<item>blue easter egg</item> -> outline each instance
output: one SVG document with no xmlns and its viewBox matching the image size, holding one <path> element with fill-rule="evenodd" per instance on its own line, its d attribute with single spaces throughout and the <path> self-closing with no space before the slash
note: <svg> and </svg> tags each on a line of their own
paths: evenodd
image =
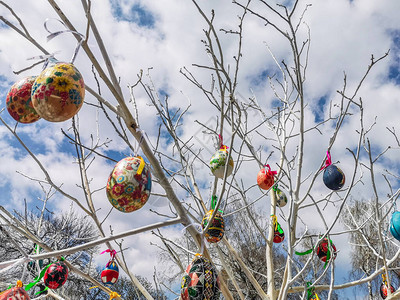
<svg viewBox="0 0 400 300">
<path fill-rule="evenodd" d="M 394 238 L 400 241 L 400 212 L 397 211 L 392 214 L 392 215 L 390 223 L 390 231 Z"/>
<path fill-rule="evenodd" d="M 341 169 L 340 169 L 334 165 L 329 165 L 329 166 L 325 168 L 325 170 L 323 174 L 323 181 L 326 186 L 330 189 L 333 190 L 338 190 L 343 187 L 343 186 L 345 182 L 345 176 Z"/>
</svg>

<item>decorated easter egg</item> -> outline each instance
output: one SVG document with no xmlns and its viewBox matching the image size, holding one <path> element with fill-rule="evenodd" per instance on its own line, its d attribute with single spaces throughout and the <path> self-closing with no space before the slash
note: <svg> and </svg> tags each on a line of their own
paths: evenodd
<svg viewBox="0 0 400 300">
<path fill-rule="evenodd" d="M 68 63 L 58 62 L 46 68 L 36 79 L 32 88 L 32 100 L 33 106 L 38 114 L 45 120 L 53 122 L 61 122 L 70 119 L 79 111 L 83 104 L 85 92 L 85 86 L 84 81 L 80 73 L 73 64 Z"/>
<path fill-rule="evenodd" d="M 23 123 L 32 123 L 38 121 L 40 117 L 34 108 L 32 103 L 31 94 L 32 86 L 37 76 L 30 76 L 25 78 L 24 78 L 13 84 L 8 93 L 6 99 L 6 106 L 9 113 L 16 121 Z"/>
<path fill-rule="evenodd" d="M 386 284 L 382 283 L 380 287 L 380 294 L 383 299 L 386 299 L 388 295 L 388 286 Z M 394 287 L 392 285 L 390 286 L 391 292 L 392 293 L 396 292 L 395 291 Z"/>
<path fill-rule="evenodd" d="M 127 157 L 121 160 L 116 164 L 109 177 L 106 188 L 107 197 L 112 205 L 121 212 L 131 212 L 140 209 L 148 200 L 151 190 L 151 175 L 149 167 L 145 163 L 143 159 L 139 156 L 135 157 Z"/>
<path fill-rule="evenodd" d="M 61 287 L 66 281 L 68 277 L 68 269 L 67 265 L 63 262 L 61 260 L 50 265 L 46 271 L 43 278 L 44 282 L 44 283 L 48 288 L 53 289 L 57 289 Z"/>
<path fill-rule="evenodd" d="M 286 196 L 284 192 L 278 188 L 276 188 L 278 187 L 274 188 L 276 196 L 276 205 L 280 207 L 284 207 L 286 205 L 288 201 Z"/>
<path fill-rule="evenodd" d="M 30 298 L 28 294 L 23 287 L 14 287 L 2 293 L 0 293 L 0 300 L 30 300 Z"/>
<path fill-rule="evenodd" d="M 187 268 L 186 272 L 182 280 L 181 289 L 181 300 L 215 300 L 219 299 L 220 293 L 219 282 L 217 273 L 216 269 L 209 260 L 197 254 L 191 263 Z"/>
<path fill-rule="evenodd" d="M 115 262 L 114 260 L 110 260 L 106 265 L 104 269 L 102 270 L 101 275 L 101 279 L 105 286 L 110 287 L 118 280 L 119 274 L 119 270 L 118 266 Z"/>
<path fill-rule="evenodd" d="M 284 231 L 282 230 L 274 230 L 274 235 L 273 242 L 275 243 L 279 243 L 283 242 L 285 235 L 284 236 Z"/>
<path fill-rule="evenodd" d="M 226 146 L 222 146 L 212 157 L 209 164 L 212 172 L 215 177 L 219 178 L 223 178 L 225 170 L 225 165 L 227 169 L 227 177 L 231 175 L 233 170 L 234 164 L 232 157 L 229 158 L 228 164 L 226 164 L 227 159 L 228 155 L 228 151 Z"/>
<path fill-rule="evenodd" d="M 338 190 L 343 187 L 343 186 L 345 182 L 345 176 L 341 169 L 340 169 L 334 165 L 331 164 L 325 168 L 323 175 L 323 181 L 324 183 L 329 189 L 334 190 Z"/>
<path fill-rule="evenodd" d="M 390 223 L 390 231 L 394 238 L 395 238 L 400 241 L 400 212 L 396 211 L 392 214 L 392 215 Z"/>
<path fill-rule="evenodd" d="M 276 173 L 270 169 L 269 165 L 266 165 L 266 167 L 260 170 L 257 176 L 257 183 L 260 188 L 264 190 L 267 190 L 273 186 L 274 182 L 274 176 Z"/>
<path fill-rule="evenodd" d="M 212 222 L 212 223 L 205 234 L 205 236 L 206 240 L 210 243 L 214 243 L 218 242 L 223 238 L 224 234 L 224 220 L 222 216 L 219 212 L 217 212 Z M 203 218 L 202 223 L 202 228 L 205 229 L 209 222 L 214 211 L 215 210 L 209 210 L 211 211 L 207 212 Z"/>
<path fill-rule="evenodd" d="M 324 238 L 319 244 L 316 251 L 319 258 L 324 262 L 326 262 L 328 253 L 328 249 L 330 253 L 330 258 L 331 258 L 335 259 L 337 255 L 337 250 L 334 244 L 330 240 L 330 249 L 329 247 L 327 238 Z M 333 255 L 332 253 L 333 251 Z"/>
<path fill-rule="evenodd" d="M 314 294 L 308 299 L 311 300 L 320 300 L 320 299 L 316 293 L 312 293 Z"/>
</svg>

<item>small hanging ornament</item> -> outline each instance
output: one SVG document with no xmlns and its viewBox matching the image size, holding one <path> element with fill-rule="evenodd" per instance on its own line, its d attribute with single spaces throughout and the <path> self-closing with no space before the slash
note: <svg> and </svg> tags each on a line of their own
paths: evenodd
<svg viewBox="0 0 400 300">
<path fill-rule="evenodd" d="M 186 273 L 182 279 L 181 290 L 181 300 L 215 300 L 219 299 L 220 294 L 220 290 L 218 277 L 216 269 L 209 260 L 203 257 L 199 254 L 196 254 L 195 258 L 187 268 Z"/>
<path fill-rule="evenodd" d="M 108 179 L 106 189 L 107 196 L 111 204 L 120 211 L 128 213 L 139 209 L 145 205 L 150 195 L 152 183 L 150 169 L 141 156 L 134 157 L 127 157 L 119 161 L 115 166 Z"/>
<path fill-rule="evenodd" d="M 81 74 L 75 66 L 72 63 L 56 62 L 44 69 L 34 82 L 31 93 L 33 106 L 37 113 L 45 120 L 53 122 L 60 122 L 68 120 L 78 113 L 84 102 L 85 90 L 85 85 Z"/>
<path fill-rule="evenodd" d="M 32 103 L 31 94 L 32 86 L 37 76 L 30 76 L 22 79 L 13 84 L 8 93 L 6 99 L 6 106 L 9 113 L 16 121 L 27 124 L 28 123 L 33 123 L 39 120 L 40 117 L 34 108 Z"/>
<path fill-rule="evenodd" d="M 44 283 L 48 288 L 53 289 L 57 289 L 61 287 L 66 281 L 68 277 L 68 273 L 69 273 L 67 265 L 62 261 L 58 261 L 58 262 L 53 263 L 49 266 L 48 267 L 43 277 Z"/>
<path fill-rule="evenodd" d="M 323 177 L 323 181 L 324 183 L 329 189 L 334 190 L 338 190 L 342 188 L 345 182 L 345 176 L 341 169 L 332 164 L 331 157 L 329 151 L 327 151 L 327 159 L 324 166 L 320 170 L 324 169 Z"/>
<path fill-rule="evenodd" d="M 382 274 L 382 281 L 383 281 L 380 287 L 380 294 L 383 299 L 386 299 L 388 295 L 388 284 L 386 279 L 386 275 L 384 274 Z M 395 291 L 394 287 L 391 285 L 390 284 L 391 293 L 394 293 Z"/>
<path fill-rule="evenodd" d="M 115 284 L 118 279 L 119 275 L 119 270 L 118 266 L 115 261 L 115 259 L 116 251 L 107 249 L 108 250 L 103 251 L 101 254 L 108 252 L 109 252 L 111 257 L 110 259 L 101 273 L 101 279 L 105 286 L 110 287 L 114 284 Z"/>
<path fill-rule="evenodd" d="M 30 300 L 30 298 L 28 294 L 23 287 L 22 281 L 18 280 L 16 286 L 9 289 L 0 293 L 0 300 Z"/>
<path fill-rule="evenodd" d="M 219 212 L 217 212 L 210 226 L 205 234 L 205 236 L 206 240 L 210 243 L 216 243 L 220 241 L 223 238 L 224 234 L 224 220 L 222 216 Z M 204 216 L 202 220 L 202 225 L 201 223 L 203 230 L 204 230 L 208 224 L 211 218 L 214 211 L 214 209 L 209 210 Z"/>
<path fill-rule="evenodd" d="M 230 176 L 231 175 L 233 170 L 234 164 L 232 157 L 229 158 L 228 164 L 226 164 L 226 163 L 228 156 L 228 147 L 222 144 L 222 137 L 223 136 L 219 135 L 220 144 L 220 148 L 212 157 L 209 164 L 212 172 L 214 176 L 221 179 L 224 177 L 225 167 L 227 168 L 227 172 L 226 177 Z"/>
<path fill-rule="evenodd" d="M 390 231 L 394 238 L 400 241 L 400 212 L 396 211 L 395 211 L 392 215 L 390 223 Z"/>
<path fill-rule="evenodd" d="M 260 188 L 264 190 L 267 190 L 273 186 L 274 182 L 274 175 L 278 174 L 277 173 L 276 171 L 271 171 L 269 164 L 266 164 L 264 168 L 260 170 L 257 176 L 257 183 Z"/>
<path fill-rule="evenodd" d="M 275 190 L 276 200 L 276 205 L 280 207 L 284 207 L 287 203 L 288 201 L 286 196 L 284 192 L 278 188 L 278 185 L 274 185 L 273 188 L 274 192 Z"/>
<path fill-rule="evenodd" d="M 329 262 L 329 261 L 333 256 L 333 259 L 336 259 L 337 254 L 337 250 L 335 246 L 331 240 L 327 241 L 329 240 L 326 238 L 325 238 L 321 241 L 320 241 L 317 247 L 316 252 L 318 257 L 324 262 Z M 333 254 L 332 252 L 333 250 Z"/>
<path fill-rule="evenodd" d="M 284 238 L 285 237 L 284 232 L 277 220 L 277 217 L 274 215 L 271 216 L 274 226 L 274 235 L 273 242 L 275 243 L 279 243 L 283 242 Z"/>
</svg>

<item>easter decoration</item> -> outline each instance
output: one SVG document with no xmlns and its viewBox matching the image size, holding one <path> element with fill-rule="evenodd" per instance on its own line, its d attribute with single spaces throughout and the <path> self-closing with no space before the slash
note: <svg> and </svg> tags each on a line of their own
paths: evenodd
<svg viewBox="0 0 400 300">
<path fill-rule="evenodd" d="M 283 191 L 279 189 L 277 184 L 276 183 L 273 187 L 274 193 L 275 191 L 276 199 L 276 205 L 280 207 L 284 207 L 287 203 L 288 202 L 287 197 Z"/>
<path fill-rule="evenodd" d="M 380 294 L 382 298 L 382 299 L 386 299 L 388 295 L 388 283 L 385 274 L 382 274 L 382 281 L 383 281 L 380 287 Z M 390 287 L 391 293 L 394 293 L 395 291 L 394 287 L 391 284 Z"/>
<path fill-rule="evenodd" d="M 62 261 L 58 261 L 56 262 L 51 264 L 47 269 L 43 277 L 44 283 L 48 288 L 53 289 L 57 289 L 61 287 L 66 281 L 68 277 L 68 273 L 69 273 L 67 265 Z"/>
<path fill-rule="evenodd" d="M 270 188 L 274 185 L 274 175 L 278 174 L 277 173 L 276 171 L 271 171 L 269 164 L 266 164 L 259 172 L 257 176 L 257 183 L 260 188 L 264 190 L 268 190 Z"/>
<path fill-rule="evenodd" d="M 45 292 L 48 288 L 53 289 L 57 289 L 64 285 L 68 277 L 69 271 L 67 266 L 64 262 L 64 257 L 53 263 L 51 263 L 44 267 L 34 281 L 28 284 L 25 288 L 26 292 L 37 284 L 43 279 L 44 284 L 46 288 L 40 291 L 40 293 Z"/>
<path fill-rule="evenodd" d="M 0 300 L 30 300 L 30 298 L 28 294 L 23 287 L 23 283 L 19 280 L 18 279 L 16 286 L 9 289 L 0 293 Z"/>
<path fill-rule="evenodd" d="M 110 253 L 110 259 L 101 273 L 101 279 L 105 286 L 110 287 L 114 284 L 115 284 L 118 279 L 119 275 L 119 270 L 118 266 L 115 261 L 115 257 L 117 251 L 108 249 L 104 251 L 100 254 L 106 253 Z"/>
<path fill-rule="evenodd" d="M 325 262 L 324 267 L 325 269 L 332 257 L 333 257 L 333 260 L 336 259 L 337 254 L 337 250 L 335 246 L 331 240 L 326 238 L 325 238 L 321 240 L 315 248 L 317 255 L 320 259 L 321 261 Z M 314 249 L 313 248 L 303 252 L 299 252 L 295 251 L 296 256 L 297 255 L 306 255 L 312 253 Z"/>
<path fill-rule="evenodd" d="M 276 215 L 273 215 L 271 216 L 274 227 L 274 235 L 273 242 L 275 243 L 279 243 L 283 242 L 284 238 L 285 237 L 284 232 L 277 220 L 277 219 Z"/>
<path fill-rule="evenodd" d="M 182 279 L 181 290 L 181 300 L 215 300 L 219 299 L 220 291 L 218 277 L 216 269 L 208 259 L 204 257 L 200 254 L 196 254 L 193 260 L 186 269 L 186 273 Z"/>
<path fill-rule="evenodd" d="M 398 240 L 400 241 L 400 212 L 396 211 L 392 214 L 392 215 L 390 223 L 390 231 L 393 237 Z"/>
<path fill-rule="evenodd" d="M 332 164 L 331 157 L 331 156 L 328 150 L 327 153 L 327 158 L 325 162 L 325 166 L 324 166 L 319 170 L 324 170 L 323 177 L 323 181 L 324 183 L 329 189 L 334 190 L 338 190 L 342 188 L 345 182 L 345 176 L 341 169 Z"/>
<path fill-rule="evenodd" d="M 6 97 L 6 107 L 8 111 L 12 118 L 19 122 L 27 124 L 36 122 L 41 118 L 33 106 L 31 96 L 31 92 L 33 84 L 37 76 L 30 76 L 22 79 L 13 84 L 8 93 Z"/>
<path fill-rule="evenodd" d="M 85 85 L 81 74 L 75 66 L 71 63 L 59 62 L 55 62 L 44 69 L 36 79 L 32 87 L 32 104 L 38 115 L 44 119 L 51 122 L 60 122 L 68 120 L 78 113 L 84 102 L 85 90 Z"/>
<path fill-rule="evenodd" d="M 234 164 L 232 157 L 230 157 L 228 162 L 227 164 L 228 152 L 228 147 L 224 145 L 223 144 L 222 137 L 223 136 L 219 135 L 220 144 L 220 148 L 217 151 L 211 158 L 211 159 L 209 163 L 211 171 L 215 177 L 222 179 L 224 176 L 225 168 L 227 168 L 227 172 L 226 177 L 230 176 L 231 175 L 233 170 Z"/>
<path fill-rule="evenodd" d="M 107 196 L 111 204 L 117 209 L 122 212 L 128 213 L 139 209 L 145 205 L 150 195 L 152 183 L 150 169 L 141 156 L 137 156 L 133 157 L 127 157 L 121 160 L 116 164 L 109 177 L 107 182 L 106 191 Z"/>
<path fill-rule="evenodd" d="M 44 68 L 34 82 L 32 88 L 31 94 L 33 107 L 41 118 L 51 122 L 62 122 L 71 118 L 76 115 L 83 105 L 85 93 L 85 86 L 83 78 L 80 72 L 73 64 L 82 43 L 86 38 L 78 32 L 69 29 L 62 21 L 54 19 L 47 19 L 44 26 L 49 33 L 46 40 L 48 41 L 64 33 L 70 33 L 80 37 L 70 62 L 60 62 L 55 59 L 53 55 L 49 55 L 46 60 Z M 66 30 L 51 32 L 47 27 L 47 22 L 55 20 L 62 24 Z"/>
<path fill-rule="evenodd" d="M 224 234 L 224 220 L 221 213 L 220 209 L 215 215 L 213 220 L 206 232 L 205 231 L 204 235 L 206 239 L 209 243 L 216 243 L 218 242 L 223 238 Z M 206 228 L 210 220 L 215 209 L 216 200 L 216 196 L 212 196 L 212 209 L 205 214 L 202 220 L 202 226 L 203 230 Z"/>
</svg>

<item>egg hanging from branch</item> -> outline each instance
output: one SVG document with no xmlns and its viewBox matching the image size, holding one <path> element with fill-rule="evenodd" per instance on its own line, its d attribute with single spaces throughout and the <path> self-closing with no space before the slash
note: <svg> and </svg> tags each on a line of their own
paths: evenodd
<svg viewBox="0 0 400 300">
<path fill-rule="evenodd" d="M 8 93 L 6 99 L 6 106 L 9 113 L 16 121 L 23 123 L 33 123 L 39 120 L 41 118 L 33 106 L 31 96 L 31 92 L 33 84 L 37 76 L 30 76 L 22 79 L 13 84 Z"/>
<path fill-rule="evenodd" d="M 275 190 L 276 200 L 276 205 L 280 207 L 284 207 L 287 203 L 288 202 L 287 197 L 283 191 L 281 190 L 276 186 L 277 187 L 273 187 L 274 192 Z"/>
<path fill-rule="evenodd" d="M 216 243 L 220 241 L 223 238 L 224 234 L 224 220 L 222 216 L 219 212 L 217 212 L 210 226 L 206 232 L 205 231 L 205 236 L 206 240 L 210 243 Z M 205 214 L 202 220 L 202 225 L 201 223 L 203 230 L 204 230 L 208 224 L 211 218 L 214 211 L 213 209 L 212 209 Z"/>
<path fill-rule="evenodd" d="M 107 182 L 106 191 L 107 196 L 111 204 L 117 209 L 122 212 L 128 213 L 139 209 L 145 205 L 150 195 L 152 182 L 151 179 L 150 167 L 145 163 L 142 157 L 137 156 L 135 157 L 127 157 L 121 160 L 116 164 L 109 177 Z"/>
<path fill-rule="evenodd" d="M 337 250 L 335 246 L 332 241 L 329 240 L 329 243 L 327 238 L 324 238 L 324 239 L 320 241 L 317 247 L 316 252 L 318 257 L 324 262 L 329 261 L 333 256 L 333 259 L 336 259 L 337 254 Z"/>
<path fill-rule="evenodd" d="M 115 284 L 118 279 L 119 275 L 119 270 L 118 266 L 114 260 L 110 260 L 106 265 L 104 269 L 102 270 L 101 275 L 101 279 L 105 286 L 110 287 L 114 284 Z"/>
<path fill-rule="evenodd" d="M 62 261 L 58 261 L 50 265 L 47 269 L 43 277 L 44 283 L 48 288 L 53 289 L 57 289 L 64 285 L 68 277 L 68 273 L 69 273 L 67 265 Z"/>
<path fill-rule="evenodd" d="M 390 231 L 394 238 L 400 241 L 400 212 L 396 211 L 395 211 L 392 215 L 390 223 Z"/>
<path fill-rule="evenodd" d="M 209 164 L 212 172 L 215 177 L 222 179 L 224 176 L 225 168 L 227 168 L 227 172 L 226 177 L 230 176 L 231 175 L 233 170 L 234 164 L 232 157 L 229 158 L 228 162 L 227 164 L 228 153 L 227 146 L 223 145 L 221 147 L 212 157 Z"/>
<path fill-rule="evenodd" d="M 274 184 L 274 175 L 278 174 L 277 173 L 276 171 L 271 171 L 271 169 L 269 165 L 267 164 L 265 167 L 260 170 L 257 176 L 257 183 L 260 188 L 264 190 L 267 190 L 271 188 Z"/>
<path fill-rule="evenodd" d="M 30 300 L 30 298 L 28 294 L 24 288 L 23 289 L 23 285 L 21 281 L 18 281 L 16 286 L 3 292 L 0 292 L 0 300 Z"/>
<path fill-rule="evenodd" d="M 181 300 L 214 300 L 219 299 L 220 291 L 219 282 L 217 273 L 216 269 L 209 260 L 197 253 L 195 257 L 187 268 L 181 284 Z"/>
<path fill-rule="evenodd" d="M 65 121 L 73 117 L 81 108 L 84 102 L 85 90 L 85 85 L 81 74 L 75 66 L 71 63 L 57 62 L 58 63 L 52 64 L 42 71 L 35 81 L 32 88 L 32 100 L 33 106 L 38 114 L 45 120 L 53 122 L 60 122 Z"/>
<path fill-rule="evenodd" d="M 338 190 L 342 188 L 345 182 L 345 176 L 341 169 L 332 164 L 325 168 L 323 175 L 323 181 L 324 183 L 329 189 L 334 190 Z"/>
</svg>

